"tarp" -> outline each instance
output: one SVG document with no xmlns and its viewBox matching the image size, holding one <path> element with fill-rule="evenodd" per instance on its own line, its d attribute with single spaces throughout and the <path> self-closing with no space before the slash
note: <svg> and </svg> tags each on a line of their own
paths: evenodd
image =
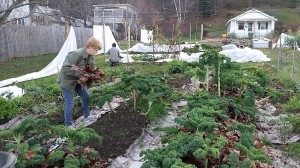
<svg viewBox="0 0 300 168">
<path fill-rule="evenodd" d="M 185 48 L 189 48 L 194 46 L 196 44 L 181 44 L 179 49 L 179 45 L 154 45 L 154 49 L 152 45 L 150 46 L 145 46 L 145 45 L 141 43 L 138 43 L 131 48 L 127 50 L 133 52 L 146 53 L 150 53 L 154 51 L 155 52 L 168 52 L 181 51 Z"/>
<path fill-rule="evenodd" d="M 62 47 L 57 56 L 43 69 L 41 71 L 35 72 L 28 74 L 15 78 L 8 79 L 1 81 L 0 82 L 0 87 L 2 87 L 15 83 L 31 80 L 49 76 L 54 74 L 58 73 L 58 72 L 62 66 L 63 63 L 68 53 L 77 49 L 77 46 L 75 32 L 73 27 L 71 27 L 70 30 L 68 37 Z"/>
<path fill-rule="evenodd" d="M 141 42 L 144 43 L 151 43 L 153 40 L 153 31 L 145 30 L 141 29 L 141 37 L 140 35 L 141 39 Z"/>
<path fill-rule="evenodd" d="M 262 51 L 246 47 L 243 49 L 238 48 L 226 50 L 221 51 L 220 54 L 224 54 L 225 56 L 230 57 L 233 62 L 237 62 L 241 63 L 248 62 L 266 62 L 270 61 L 270 57 L 269 59 Z"/>
<path fill-rule="evenodd" d="M 102 49 L 96 54 L 107 53 L 110 48 L 111 48 L 113 43 L 116 43 L 118 49 L 120 49 L 115 39 L 109 26 L 98 25 L 94 25 L 93 28 L 93 36 L 97 39 L 102 43 Z M 104 26 L 104 30 L 103 28 Z"/>
</svg>

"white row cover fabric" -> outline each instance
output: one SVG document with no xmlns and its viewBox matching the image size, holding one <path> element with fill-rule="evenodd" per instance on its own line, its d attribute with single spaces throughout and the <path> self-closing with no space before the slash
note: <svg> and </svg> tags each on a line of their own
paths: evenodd
<svg viewBox="0 0 300 168">
<path fill-rule="evenodd" d="M 120 61 L 120 62 L 125 63 L 129 63 L 136 62 L 132 59 L 132 55 L 122 54 L 119 55 L 123 57 Z"/>
<path fill-rule="evenodd" d="M 181 51 L 185 48 L 189 48 L 194 46 L 196 44 L 181 44 L 179 49 L 179 45 L 171 45 L 173 46 L 165 45 L 154 45 L 154 49 L 153 46 L 145 46 L 145 45 L 141 43 L 137 43 L 137 44 L 132 47 L 133 48 L 128 49 L 128 51 L 133 52 L 145 53 L 149 53 L 154 51 L 155 52 L 168 52 Z"/>
<path fill-rule="evenodd" d="M 140 35 L 141 39 L 141 42 L 144 43 L 151 43 L 153 40 L 153 31 L 147 30 L 145 30 L 141 29 L 141 37 Z"/>
<path fill-rule="evenodd" d="M 222 50 L 226 50 L 239 48 L 234 44 L 227 44 L 229 45 L 224 45 L 222 46 Z"/>
<path fill-rule="evenodd" d="M 24 95 L 25 93 L 25 91 L 23 89 L 16 86 L 10 86 L 6 87 L 0 88 L 0 96 L 1 96 L 6 99 L 12 98 L 10 99 L 12 99 L 20 97 Z"/>
<path fill-rule="evenodd" d="M 294 37 L 284 33 L 282 33 L 279 38 L 277 42 L 278 43 L 273 44 L 272 49 L 273 47 L 273 49 L 277 47 L 279 48 L 280 46 L 280 38 L 281 40 L 281 45 L 283 48 L 287 48 L 290 47 L 286 44 L 286 40 L 289 39 L 294 39 Z M 300 49 L 298 45 L 296 47 L 300 52 Z"/>
<path fill-rule="evenodd" d="M 22 82 L 35 79 L 46 77 L 54 74 L 58 73 L 58 72 L 62 66 L 63 63 L 68 53 L 77 49 L 77 45 L 75 33 L 73 26 L 72 28 L 71 26 L 70 31 L 68 37 L 62 47 L 57 56 L 44 68 L 41 71 L 35 72 L 18 77 L 4 80 L 2 81 L 0 81 L 0 87 L 2 87 L 15 83 Z"/>
<path fill-rule="evenodd" d="M 221 51 L 220 54 L 223 54 L 228 57 L 234 62 L 242 63 L 249 62 L 266 62 L 270 61 L 270 57 L 269 59 L 262 51 L 246 47 L 243 49 L 238 48 L 226 50 Z"/>
<path fill-rule="evenodd" d="M 180 52 L 179 59 L 179 60 L 189 62 L 199 62 L 199 58 L 201 54 L 202 55 L 204 52 L 197 53 L 193 53 L 190 55 L 188 55 L 188 54 L 184 52 Z"/>
<path fill-rule="evenodd" d="M 94 25 L 93 28 L 93 36 L 101 42 L 102 46 L 102 48 L 97 54 L 107 53 L 110 48 L 111 48 L 113 43 L 116 43 L 118 49 L 120 50 L 120 49 L 115 39 L 109 26 L 98 25 Z"/>
</svg>

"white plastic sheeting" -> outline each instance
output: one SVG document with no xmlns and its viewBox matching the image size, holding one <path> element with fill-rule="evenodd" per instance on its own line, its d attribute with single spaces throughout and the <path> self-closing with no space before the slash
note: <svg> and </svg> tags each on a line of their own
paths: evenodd
<svg viewBox="0 0 300 168">
<path fill-rule="evenodd" d="M 6 87 L 0 88 L 0 96 L 1 96 L 6 99 L 12 99 L 17 98 L 23 96 L 25 92 L 24 91 L 23 89 L 16 86 L 10 86 Z"/>
<path fill-rule="evenodd" d="M 72 28 L 71 26 L 70 31 L 68 37 L 62 47 L 57 56 L 43 69 L 41 71 L 35 72 L 28 74 L 15 78 L 8 79 L 1 81 L 0 82 L 0 87 L 2 87 L 15 83 L 22 82 L 26 81 L 40 78 L 45 77 L 58 73 L 58 72 L 62 66 L 64 60 L 68 53 L 77 49 L 77 45 L 75 33 L 73 26 Z"/>
<path fill-rule="evenodd" d="M 107 53 L 110 48 L 111 48 L 113 43 L 116 43 L 118 49 L 120 50 L 120 49 L 115 39 L 109 26 L 98 25 L 94 25 L 93 28 L 93 36 L 101 42 L 102 46 L 102 49 L 96 54 Z"/>
<path fill-rule="evenodd" d="M 153 40 L 153 31 L 147 30 L 145 30 L 141 29 L 141 37 L 140 35 L 141 39 L 141 42 L 144 43 L 151 43 Z"/>
<path fill-rule="evenodd" d="M 224 54 L 225 56 L 230 57 L 233 62 L 237 62 L 241 63 L 248 62 L 266 62 L 270 61 L 270 57 L 269 59 L 262 51 L 246 47 L 243 49 L 238 48 L 234 49 L 224 50 L 220 52 L 220 54 Z"/>
<path fill-rule="evenodd" d="M 171 45 L 173 46 L 167 45 L 154 45 L 154 49 L 152 45 L 150 46 L 145 46 L 145 45 L 141 43 L 138 43 L 131 48 L 127 50 L 133 52 L 145 53 L 149 53 L 154 51 L 155 52 L 168 52 L 181 51 L 185 48 L 189 48 L 194 46 L 194 44 L 181 44 L 179 49 L 179 45 Z"/>
</svg>

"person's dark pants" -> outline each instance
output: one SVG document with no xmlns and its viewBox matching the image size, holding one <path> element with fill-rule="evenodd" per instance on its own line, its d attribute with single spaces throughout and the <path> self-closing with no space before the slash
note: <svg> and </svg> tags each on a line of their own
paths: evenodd
<svg viewBox="0 0 300 168">
<path fill-rule="evenodd" d="M 110 66 L 118 66 L 119 64 L 119 62 L 110 62 Z"/>
<path fill-rule="evenodd" d="M 72 115 L 74 108 L 74 91 L 79 95 L 81 97 L 82 101 L 82 108 L 83 114 L 85 118 L 89 116 L 90 115 L 89 102 L 89 95 L 87 90 L 85 89 L 87 88 L 82 88 L 81 85 L 77 84 L 73 92 L 62 87 L 61 88 L 63 95 L 65 104 L 64 105 L 64 124 L 67 126 L 71 126 L 72 124 Z"/>
</svg>

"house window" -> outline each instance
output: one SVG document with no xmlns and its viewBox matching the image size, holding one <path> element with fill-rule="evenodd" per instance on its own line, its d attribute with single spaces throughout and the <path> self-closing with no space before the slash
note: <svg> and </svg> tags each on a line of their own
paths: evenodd
<svg viewBox="0 0 300 168">
<path fill-rule="evenodd" d="M 244 30 L 244 23 L 239 23 L 238 26 L 238 30 Z"/>
<path fill-rule="evenodd" d="M 24 25 L 25 23 L 24 19 L 22 17 L 21 19 L 17 19 L 15 23 L 15 24 L 20 25 Z"/>
<path fill-rule="evenodd" d="M 258 29 L 260 30 L 264 30 L 268 29 L 268 22 L 258 22 Z"/>
<path fill-rule="evenodd" d="M 112 10 L 105 10 L 104 12 L 104 16 L 107 17 L 112 17 Z"/>
</svg>

